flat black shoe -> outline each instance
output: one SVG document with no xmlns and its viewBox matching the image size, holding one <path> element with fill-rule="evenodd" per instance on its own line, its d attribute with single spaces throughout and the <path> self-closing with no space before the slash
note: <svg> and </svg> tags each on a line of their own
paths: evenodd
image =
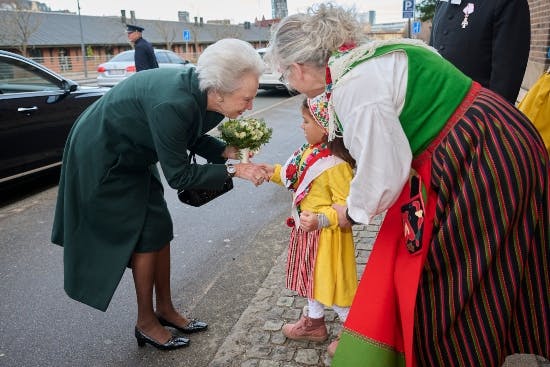
<svg viewBox="0 0 550 367">
<path fill-rule="evenodd" d="M 208 328 L 208 324 L 204 322 L 197 320 L 192 319 L 185 327 L 180 327 L 157 315 L 157 317 L 161 325 L 173 328 L 179 330 L 180 332 L 189 334 L 206 330 Z"/>
<path fill-rule="evenodd" d="M 188 338 L 172 336 L 166 343 L 162 344 L 154 340 L 145 334 L 135 326 L 135 335 L 139 347 L 143 347 L 146 343 L 160 350 L 171 350 L 180 348 L 188 346 L 190 344 L 190 340 Z"/>
</svg>

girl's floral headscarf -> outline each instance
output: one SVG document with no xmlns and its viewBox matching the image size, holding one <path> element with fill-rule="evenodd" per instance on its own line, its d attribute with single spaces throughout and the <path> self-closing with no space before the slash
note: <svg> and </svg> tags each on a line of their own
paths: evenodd
<svg viewBox="0 0 550 367">
<path fill-rule="evenodd" d="M 328 100 L 326 93 L 323 93 L 313 98 L 308 98 L 307 102 L 309 110 L 315 121 L 315 122 L 325 130 L 326 134 L 328 134 L 329 123 L 329 119 Z"/>
</svg>

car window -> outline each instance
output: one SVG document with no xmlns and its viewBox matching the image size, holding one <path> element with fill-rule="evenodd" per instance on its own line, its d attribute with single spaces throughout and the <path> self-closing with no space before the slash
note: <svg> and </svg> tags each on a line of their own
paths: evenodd
<svg viewBox="0 0 550 367">
<path fill-rule="evenodd" d="M 175 54 L 171 53 L 167 53 L 168 58 L 169 58 L 171 63 L 178 64 L 184 64 L 185 62 L 184 60 Z"/>
<path fill-rule="evenodd" d="M 156 58 L 159 63 L 170 63 L 170 61 L 168 58 L 168 57 L 165 52 L 156 52 L 155 54 Z"/>
<path fill-rule="evenodd" d="M 124 52 L 117 55 L 113 57 L 110 61 L 115 62 L 134 62 L 134 53 L 133 51 L 131 52 Z"/>
<path fill-rule="evenodd" d="M 9 58 L 2 58 L 0 61 L 0 91 L 2 94 L 31 92 L 53 90 L 59 90 L 60 88 L 57 84 L 57 80 L 53 78 L 49 79 L 47 74 L 45 74 L 35 67 L 29 64 L 24 63 L 18 60 Z"/>
</svg>

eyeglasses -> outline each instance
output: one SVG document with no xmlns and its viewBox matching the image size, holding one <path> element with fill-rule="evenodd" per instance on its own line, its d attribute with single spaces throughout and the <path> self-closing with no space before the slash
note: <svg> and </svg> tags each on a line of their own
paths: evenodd
<svg viewBox="0 0 550 367">
<path fill-rule="evenodd" d="M 282 83 L 288 88 L 289 86 L 288 76 L 289 76 L 291 69 L 290 71 L 290 66 L 284 69 L 281 73 L 281 75 L 278 80 Z"/>
</svg>

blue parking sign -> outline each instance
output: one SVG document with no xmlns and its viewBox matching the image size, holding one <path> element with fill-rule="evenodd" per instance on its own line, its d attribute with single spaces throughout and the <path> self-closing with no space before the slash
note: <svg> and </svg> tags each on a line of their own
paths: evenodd
<svg viewBox="0 0 550 367">
<path fill-rule="evenodd" d="M 186 29 L 184 30 L 183 31 L 183 40 L 185 41 L 189 41 L 190 39 L 190 30 Z"/>
<path fill-rule="evenodd" d="M 414 8 L 415 4 L 414 0 L 404 0 L 403 3 L 403 18 L 413 18 L 414 16 Z"/>
</svg>

